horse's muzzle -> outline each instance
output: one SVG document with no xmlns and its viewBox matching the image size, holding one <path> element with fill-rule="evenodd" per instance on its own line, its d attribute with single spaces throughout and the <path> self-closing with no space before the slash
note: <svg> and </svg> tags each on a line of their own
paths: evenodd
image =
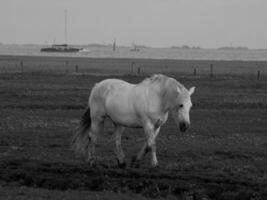
<svg viewBox="0 0 267 200">
<path fill-rule="evenodd" d="M 179 126 L 181 132 L 185 132 L 188 128 L 190 126 L 186 123 L 180 123 Z"/>
</svg>

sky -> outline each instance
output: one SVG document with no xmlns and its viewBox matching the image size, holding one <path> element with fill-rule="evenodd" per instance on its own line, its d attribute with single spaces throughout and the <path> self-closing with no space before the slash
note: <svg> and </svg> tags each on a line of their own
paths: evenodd
<svg viewBox="0 0 267 200">
<path fill-rule="evenodd" d="M 50 44 L 54 42 L 59 43 L 64 42 L 64 10 L 67 9 L 68 15 L 67 25 L 68 33 L 68 43 L 73 44 L 88 44 L 92 43 L 111 44 L 115 37 L 118 45 L 125 45 L 130 46 L 134 43 L 154 47 L 165 47 L 186 45 L 193 46 L 198 46 L 206 48 L 215 48 L 223 46 L 246 46 L 250 48 L 267 48 L 267 0 L 0 0 L 0 42 L 8 44 L 10 43 L 23 44 L 31 43 L 42 44 Z"/>
</svg>

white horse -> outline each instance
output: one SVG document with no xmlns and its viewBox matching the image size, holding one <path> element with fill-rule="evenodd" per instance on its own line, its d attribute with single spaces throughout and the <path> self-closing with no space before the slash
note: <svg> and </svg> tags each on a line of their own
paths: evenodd
<svg viewBox="0 0 267 200">
<path fill-rule="evenodd" d="M 173 78 L 168 77 L 164 75 L 154 75 L 138 84 L 131 84 L 122 80 L 116 79 L 107 79 L 100 82 L 95 85 L 92 90 L 89 99 L 88 107 L 83 115 L 79 129 L 73 139 L 73 146 L 76 152 L 82 154 L 87 157 L 89 162 L 95 161 L 95 145 L 98 134 L 102 131 L 105 118 L 110 118 L 114 124 L 115 128 L 116 150 L 119 167 L 125 167 L 125 157 L 121 145 L 121 135 L 126 127 L 139 128 L 143 128 L 146 136 L 146 140 L 144 145 L 138 154 L 133 160 L 134 164 L 138 164 L 145 154 L 150 151 L 152 156 L 151 163 L 154 168 L 158 163 L 156 155 L 156 139 L 161 127 L 167 120 L 170 111 L 173 115 L 174 119 L 182 132 L 186 131 L 190 124 L 189 112 L 192 105 L 190 96 L 194 93 L 195 87 L 193 87 L 188 90 L 181 84 Z"/>
</svg>

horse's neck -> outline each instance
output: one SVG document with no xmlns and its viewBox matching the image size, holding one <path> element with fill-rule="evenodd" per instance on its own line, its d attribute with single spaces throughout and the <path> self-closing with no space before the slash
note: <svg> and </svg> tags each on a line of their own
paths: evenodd
<svg viewBox="0 0 267 200">
<path fill-rule="evenodd" d="M 147 100 L 151 107 L 153 104 L 153 110 L 157 110 L 157 112 L 164 113 L 169 112 L 166 110 L 166 106 L 163 102 L 163 98 L 165 94 L 164 93 L 166 92 L 163 84 L 161 83 L 156 83 L 150 84 L 148 83 L 143 89 L 147 92 L 145 92 L 147 95 Z"/>
<path fill-rule="evenodd" d="M 173 109 L 176 96 L 177 88 L 177 83 L 174 79 L 162 76 L 155 81 L 147 80 L 135 86 L 142 88 L 141 89 L 141 90 L 145 90 L 148 95 L 148 101 L 154 101 L 154 102 L 158 101 L 159 103 L 159 111 L 162 113 L 166 113 Z"/>
<path fill-rule="evenodd" d="M 177 87 L 176 80 L 174 83 L 174 80 L 170 79 L 167 83 L 162 86 L 160 95 L 162 104 L 162 108 L 164 112 L 168 112 L 172 110 L 175 106 L 175 104 L 177 97 L 178 93 L 177 91 Z"/>
</svg>

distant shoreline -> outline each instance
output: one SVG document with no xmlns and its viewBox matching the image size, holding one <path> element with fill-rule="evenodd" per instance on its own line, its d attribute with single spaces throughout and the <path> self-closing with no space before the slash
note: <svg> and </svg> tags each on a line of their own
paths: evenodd
<svg viewBox="0 0 267 200">
<path fill-rule="evenodd" d="M 53 57 L 66 57 L 89 58 L 112 58 L 135 59 L 153 59 L 182 60 L 201 60 L 234 61 L 267 61 L 267 50 L 253 50 L 240 48 L 236 49 L 232 49 L 227 47 L 220 49 L 204 49 L 195 47 L 193 48 L 189 47 L 185 48 L 176 47 L 170 48 L 154 48 L 138 47 L 138 51 L 131 51 L 131 47 L 117 47 L 115 51 L 112 51 L 112 47 L 108 46 L 92 46 L 88 47 L 82 46 L 74 46 L 80 48 L 84 49 L 80 51 L 75 53 L 62 53 L 40 52 L 41 47 L 45 46 L 35 46 L 28 45 L 22 46 L 18 45 L 12 46 L 0 45 L 0 55 L 13 56 L 30 56 Z"/>
<path fill-rule="evenodd" d="M 267 50 L 267 48 L 249 48 L 245 46 L 224 46 L 213 48 L 211 48 L 196 46 L 183 45 L 179 46 L 175 45 L 171 46 L 167 46 L 155 47 L 143 45 L 140 44 L 139 46 L 137 43 L 136 47 L 146 49 L 176 49 L 191 50 L 189 49 L 196 50 L 238 50 L 236 51 L 243 50 L 250 50 L 254 51 L 254 50 L 258 51 L 263 51 Z M 95 47 L 100 48 L 112 48 L 113 44 L 103 44 L 94 43 L 90 44 L 68 44 L 71 46 L 83 47 L 84 48 L 90 47 L 95 48 Z M 0 47 L 3 46 L 11 46 L 24 47 L 22 46 L 29 47 L 35 47 L 40 48 L 48 46 L 50 46 L 53 44 L 9 44 L 1 43 L 0 41 Z M 121 45 L 117 45 L 117 48 L 132 48 L 131 46 Z"/>
</svg>

